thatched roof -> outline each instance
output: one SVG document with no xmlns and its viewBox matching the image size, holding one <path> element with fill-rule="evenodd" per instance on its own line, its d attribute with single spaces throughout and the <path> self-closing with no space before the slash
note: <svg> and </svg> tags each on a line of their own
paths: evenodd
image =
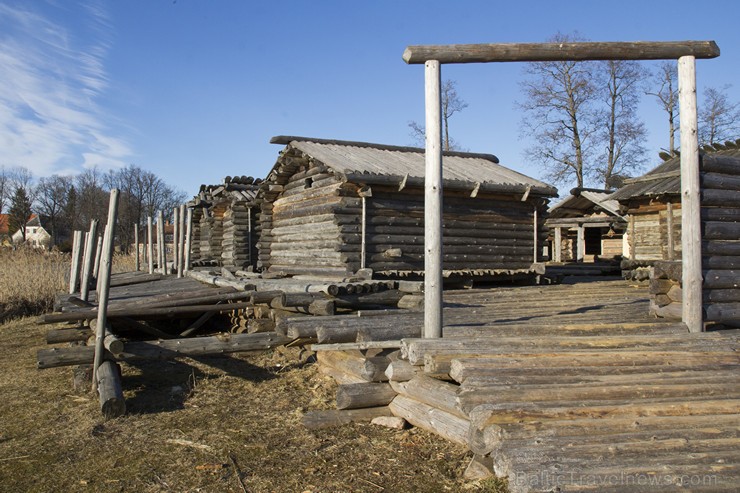
<svg viewBox="0 0 740 493">
<path fill-rule="evenodd" d="M 319 161 L 348 181 L 366 184 L 403 184 L 407 187 L 420 187 L 424 185 L 425 167 L 425 157 L 423 148 L 392 146 L 362 142 L 332 140 L 289 136 L 279 136 L 271 139 L 271 143 L 282 144 L 287 146 L 283 153 L 291 149 L 309 156 L 315 161 Z M 495 155 L 458 152 L 444 152 L 443 157 L 443 187 L 451 189 L 514 193 L 529 193 L 542 196 L 554 196 L 558 193 L 555 188 L 545 183 L 517 172 L 498 164 L 498 159 Z"/>
</svg>

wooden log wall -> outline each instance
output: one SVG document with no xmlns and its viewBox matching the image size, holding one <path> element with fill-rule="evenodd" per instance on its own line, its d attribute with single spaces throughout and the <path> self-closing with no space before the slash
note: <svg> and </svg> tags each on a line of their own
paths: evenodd
<svg viewBox="0 0 740 493">
<path fill-rule="evenodd" d="M 740 222 L 740 159 L 719 155 L 706 154 L 702 158 L 701 164 L 702 238 L 703 300 L 705 321 L 740 327 Z"/>
<path fill-rule="evenodd" d="M 192 261 L 196 262 L 202 258 L 201 245 L 201 239 L 203 235 L 202 226 L 201 224 L 204 213 L 203 207 L 194 207 L 192 215 L 192 238 L 190 247 L 191 249 L 191 257 Z"/>
<path fill-rule="evenodd" d="M 669 214 L 667 202 L 663 202 L 651 204 L 643 204 L 628 211 L 634 216 L 634 236 L 629 239 L 633 242 L 635 260 L 662 260 L 681 259 L 681 210 L 680 199 L 674 198 L 679 203 L 672 203 L 672 219 L 669 225 Z M 673 254 L 669 253 L 669 229 L 672 229 L 673 243 Z"/>
<path fill-rule="evenodd" d="M 224 212 L 222 226 L 221 265 L 228 268 L 239 269 L 245 268 L 253 263 L 253 256 L 252 252 L 254 241 L 252 227 L 256 220 L 253 215 L 252 208 L 248 206 L 246 201 L 234 201 Z"/>
</svg>

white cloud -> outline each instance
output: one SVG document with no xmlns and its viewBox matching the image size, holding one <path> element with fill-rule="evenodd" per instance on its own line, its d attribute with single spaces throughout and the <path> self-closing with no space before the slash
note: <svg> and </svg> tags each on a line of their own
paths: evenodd
<svg viewBox="0 0 740 493">
<path fill-rule="evenodd" d="M 110 117 L 105 118 L 97 100 L 108 88 L 105 60 L 110 46 L 108 35 L 110 28 L 106 14 L 99 4 L 93 2 L 77 7 L 65 2 L 59 6 L 23 2 L 13 6 L 0 3 L 0 130 L 0 165 L 26 167 L 38 176 L 96 165 L 101 168 L 112 168 L 125 165 L 132 151 L 125 139 L 115 134 L 108 124 Z M 57 19 L 74 19 L 74 26 L 66 25 Z M 63 9 L 75 9 L 69 13 Z"/>
</svg>

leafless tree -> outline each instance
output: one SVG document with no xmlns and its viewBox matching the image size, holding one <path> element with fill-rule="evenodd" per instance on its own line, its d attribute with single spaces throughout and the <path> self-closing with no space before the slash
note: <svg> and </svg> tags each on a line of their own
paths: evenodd
<svg viewBox="0 0 740 493">
<path fill-rule="evenodd" d="M 11 188 L 10 180 L 5 166 L 0 166 L 0 214 L 4 211 L 8 205 L 10 200 L 11 192 L 10 188 Z"/>
<path fill-rule="evenodd" d="M 599 113 L 600 130 L 597 135 L 603 150 L 598 156 L 591 171 L 600 180 L 604 183 L 604 188 L 609 189 L 613 176 L 624 176 L 640 169 L 646 163 L 646 150 L 644 144 L 647 132 L 644 124 L 637 116 L 637 109 L 640 94 L 642 90 L 640 86 L 646 76 L 646 71 L 637 61 L 609 60 L 600 62 L 597 81 L 602 91 L 602 96 L 605 107 Z"/>
<path fill-rule="evenodd" d="M 594 152 L 597 113 L 593 109 L 599 94 L 598 89 L 594 83 L 594 72 L 597 67 L 595 62 L 555 61 L 527 63 L 525 71 L 528 77 L 520 84 L 526 99 L 518 105 L 526 112 L 522 122 L 522 129 L 525 134 L 534 137 L 536 143 L 527 150 L 527 156 L 547 169 L 547 178 L 556 183 L 565 183 L 575 179 L 578 187 L 583 187 L 586 167 Z M 565 42 L 582 41 L 576 35 L 557 34 L 550 42 Z"/>
<path fill-rule="evenodd" d="M 68 203 L 69 193 L 73 183 L 73 179 L 67 176 L 51 175 L 53 176 L 40 178 L 36 188 L 36 197 L 37 211 L 48 223 L 50 231 L 52 245 L 57 245 L 61 239 L 64 221 L 63 216 Z"/>
<path fill-rule="evenodd" d="M 729 140 L 733 140 L 738 137 L 737 133 L 740 128 L 740 104 L 730 102 L 726 91 L 732 86 L 726 85 L 719 89 L 711 87 L 705 88 L 703 100 L 698 115 L 698 135 L 700 145 L 719 143 Z"/>
<path fill-rule="evenodd" d="M 669 145 L 667 151 L 671 156 L 676 153 L 675 140 L 675 136 L 678 130 L 679 121 L 678 106 L 678 92 L 677 69 L 676 63 L 672 61 L 665 61 L 660 63 L 657 70 L 652 77 L 657 88 L 654 92 L 647 91 L 647 94 L 656 97 L 661 108 L 666 112 L 668 119 Z"/>
<path fill-rule="evenodd" d="M 454 139 L 450 137 L 449 126 L 449 121 L 452 116 L 468 107 L 468 104 L 461 99 L 458 94 L 456 88 L 457 83 L 453 80 L 443 80 L 441 87 L 441 108 L 443 139 L 443 151 L 463 150 L 460 146 Z M 425 145 L 425 126 L 411 120 L 408 125 L 411 130 L 411 135 L 414 140 L 415 145 L 422 147 Z"/>
</svg>

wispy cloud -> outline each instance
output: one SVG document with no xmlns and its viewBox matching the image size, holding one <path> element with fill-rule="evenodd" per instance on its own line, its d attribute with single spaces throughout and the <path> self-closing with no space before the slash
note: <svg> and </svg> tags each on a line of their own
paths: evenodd
<svg viewBox="0 0 740 493">
<path fill-rule="evenodd" d="M 132 152 L 128 143 L 114 132 L 103 115 L 99 100 L 108 88 L 109 83 L 105 68 L 105 60 L 110 47 L 110 26 L 106 13 L 99 3 L 93 1 L 74 7 L 64 2 L 57 6 L 32 2 L 19 2 L 14 5 L 0 4 L 0 165 L 26 167 L 39 176 L 94 166 L 109 168 L 125 165 Z"/>
</svg>

